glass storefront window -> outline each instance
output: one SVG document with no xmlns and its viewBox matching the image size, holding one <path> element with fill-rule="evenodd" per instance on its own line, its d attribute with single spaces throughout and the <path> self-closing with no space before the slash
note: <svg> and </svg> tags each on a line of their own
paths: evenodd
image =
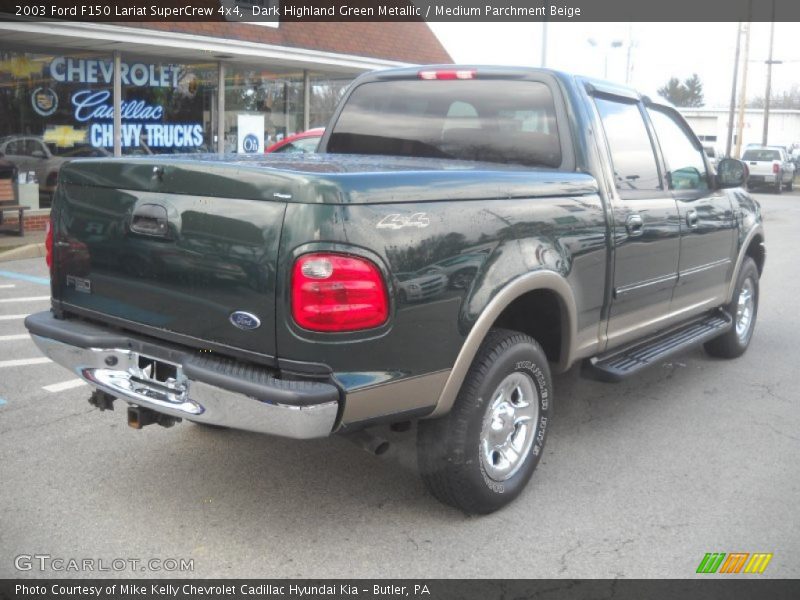
<svg viewBox="0 0 800 600">
<path fill-rule="evenodd" d="M 72 50 L 68 56 L 58 50 L 48 51 L 44 50 L 30 51 L 0 45 L 0 154 L 15 165 L 28 185 L 38 185 L 39 207 L 45 208 L 50 206 L 60 167 L 69 160 L 80 157 L 105 156 L 110 153 L 104 149 L 93 147 L 89 141 L 89 125 L 76 119 L 75 95 L 81 92 L 96 93 L 111 86 L 110 56 Z"/>
<path fill-rule="evenodd" d="M 113 95 L 114 61 L 111 55 L 74 49 L 34 49 L 0 43 L 0 155 L 15 165 L 29 186 L 36 184 L 40 208 L 49 208 L 61 166 L 74 158 L 112 156 L 114 143 Z M 218 63 L 212 60 L 182 61 L 121 51 L 121 143 L 123 156 L 217 151 L 218 100 Z M 306 129 L 304 106 L 304 71 L 230 63 L 225 65 L 223 146 L 226 152 L 261 153 L 272 144 Z M 353 76 L 321 72 L 309 72 L 308 128 L 325 127 Z"/>
<path fill-rule="evenodd" d="M 225 115 L 225 152 L 263 152 L 265 148 L 287 136 L 303 131 L 303 71 L 292 73 L 278 73 L 260 68 L 237 65 L 226 65 Z"/>
<path fill-rule="evenodd" d="M 352 81 L 355 77 L 320 73 L 310 73 L 310 113 L 309 128 L 326 127 L 339 101 Z"/>
<path fill-rule="evenodd" d="M 123 154 L 155 154 L 208 152 L 214 150 L 212 130 L 216 102 L 217 78 L 217 62 L 196 63 L 155 62 L 149 57 L 124 54 L 122 64 L 122 129 L 121 134 Z M 93 126 L 93 144 L 109 148 L 113 147 L 113 129 L 112 112 L 98 113 Z"/>
</svg>

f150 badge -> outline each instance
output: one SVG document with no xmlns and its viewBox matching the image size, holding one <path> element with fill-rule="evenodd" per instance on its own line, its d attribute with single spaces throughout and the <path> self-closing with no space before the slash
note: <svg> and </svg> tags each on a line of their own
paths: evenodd
<svg viewBox="0 0 800 600">
<path fill-rule="evenodd" d="M 253 330 L 258 328 L 262 324 L 259 318 L 251 313 L 240 311 L 234 311 L 229 318 L 230 322 L 236 327 L 243 330 Z"/>
<path fill-rule="evenodd" d="M 375 227 L 379 229 L 399 229 L 409 227 L 424 228 L 429 226 L 430 222 L 427 213 L 422 212 L 418 212 L 409 215 L 399 214 L 390 214 L 381 219 Z"/>
<path fill-rule="evenodd" d="M 72 275 L 66 275 L 66 287 L 72 287 L 78 292 L 87 293 L 87 294 L 91 293 L 91 282 L 89 279 L 77 277 Z"/>
</svg>

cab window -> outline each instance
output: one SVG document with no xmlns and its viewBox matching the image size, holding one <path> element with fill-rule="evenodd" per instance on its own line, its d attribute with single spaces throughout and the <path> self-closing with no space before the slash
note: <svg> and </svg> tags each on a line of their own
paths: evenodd
<svg viewBox="0 0 800 600">
<path fill-rule="evenodd" d="M 663 189 L 661 183 L 654 150 L 638 103 L 597 97 L 595 102 L 603 124 L 613 165 L 615 183 L 621 198 L 642 197 L 642 193 L 652 192 Z"/>
<path fill-rule="evenodd" d="M 650 107 L 648 112 L 661 148 L 667 167 L 667 182 L 669 189 L 677 191 L 687 191 L 695 190 L 704 191 L 709 189 L 706 166 L 701 149 L 697 148 L 683 127 L 670 115 L 660 110 Z"/>
</svg>

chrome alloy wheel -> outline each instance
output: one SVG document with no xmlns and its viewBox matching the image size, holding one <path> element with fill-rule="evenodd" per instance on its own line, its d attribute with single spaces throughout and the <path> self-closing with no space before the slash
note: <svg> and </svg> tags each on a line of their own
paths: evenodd
<svg viewBox="0 0 800 600">
<path fill-rule="evenodd" d="M 524 463 L 531 449 L 539 416 L 539 398 L 530 375 L 520 372 L 513 372 L 504 378 L 495 391 L 485 416 L 480 437 L 480 459 L 485 472 L 493 481 L 503 481 L 514 475 Z"/>
<path fill-rule="evenodd" d="M 746 342 L 752 324 L 755 301 L 754 295 L 755 291 L 754 285 L 752 279 L 748 277 L 743 283 L 738 297 L 736 310 L 735 325 L 737 336 L 741 342 Z"/>
</svg>

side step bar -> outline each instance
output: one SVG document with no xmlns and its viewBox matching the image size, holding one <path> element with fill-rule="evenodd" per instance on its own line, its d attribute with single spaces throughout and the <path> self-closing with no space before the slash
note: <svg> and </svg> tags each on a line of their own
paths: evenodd
<svg viewBox="0 0 800 600">
<path fill-rule="evenodd" d="M 673 355 L 705 342 L 724 333 L 732 326 L 733 320 L 727 312 L 721 309 L 708 315 L 629 346 L 590 358 L 583 362 L 581 372 L 585 377 L 608 382 L 618 382 Z"/>
</svg>

